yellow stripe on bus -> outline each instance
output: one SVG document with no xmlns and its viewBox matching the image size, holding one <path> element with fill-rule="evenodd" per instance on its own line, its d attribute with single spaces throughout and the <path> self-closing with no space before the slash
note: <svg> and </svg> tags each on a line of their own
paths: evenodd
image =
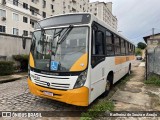
<svg viewBox="0 0 160 120">
<path fill-rule="evenodd" d="M 87 53 L 86 53 L 82 55 L 73 65 L 70 70 L 71 71 L 82 71 L 86 69 L 87 65 L 87 61 L 88 57 Z"/>
<path fill-rule="evenodd" d="M 30 65 L 33 69 L 35 66 L 35 65 L 32 53 L 30 53 L 29 62 Z"/>
<path fill-rule="evenodd" d="M 134 54 L 133 56 L 121 56 L 115 57 L 115 65 L 121 64 L 126 62 L 129 61 L 136 59 L 135 58 Z"/>
</svg>

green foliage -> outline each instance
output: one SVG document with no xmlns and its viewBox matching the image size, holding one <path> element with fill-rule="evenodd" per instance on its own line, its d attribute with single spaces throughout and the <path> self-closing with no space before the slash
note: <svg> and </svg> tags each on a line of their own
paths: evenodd
<svg viewBox="0 0 160 120">
<path fill-rule="evenodd" d="M 92 120 L 92 119 L 97 117 L 101 114 L 107 111 L 113 111 L 114 109 L 114 103 L 111 101 L 106 100 L 102 101 L 99 103 L 90 108 L 87 112 L 83 113 L 82 113 L 81 117 L 82 115 L 81 120 Z"/>
<path fill-rule="evenodd" d="M 14 60 L 18 61 L 22 61 L 27 60 L 28 62 L 28 57 L 30 56 L 27 55 L 14 55 L 12 56 Z"/>
<path fill-rule="evenodd" d="M 136 57 L 138 55 L 142 55 L 142 50 L 138 48 L 137 47 L 135 51 Z"/>
<path fill-rule="evenodd" d="M 14 65 L 13 67 L 14 62 L 8 61 L 0 61 L 0 76 L 7 75 L 9 75 L 13 73 L 14 71 Z"/>
<path fill-rule="evenodd" d="M 146 48 L 146 44 L 142 42 L 140 42 L 137 44 L 137 48 L 141 49 L 145 49 Z"/>
<path fill-rule="evenodd" d="M 150 84 L 158 86 L 160 86 L 160 76 L 156 75 L 152 75 L 148 78 L 149 79 L 145 81 L 145 84 Z"/>
<path fill-rule="evenodd" d="M 27 55 L 14 55 L 12 56 L 14 60 L 20 62 L 20 69 L 19 67 L 20 71 L 27 71 L 28 69 L 28 60 L 29 56 Z"/>
</svg>

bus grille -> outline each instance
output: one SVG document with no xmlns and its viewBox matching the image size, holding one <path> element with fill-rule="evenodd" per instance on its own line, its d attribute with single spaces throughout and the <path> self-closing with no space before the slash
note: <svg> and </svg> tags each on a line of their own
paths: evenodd
<svg viewBox="0 0 160 120">
<path fill-rule="evenodd" d="M 56 83 L 50 82 L 42 81 L 35 79 L 33 80 L 35 80 L 35 84 L 38 85 L 43 86 L 48 88 L 59 89 L 65 90 L 69 89 L 70 85 L 71 84 L 66 84 Z"/>
</svg>

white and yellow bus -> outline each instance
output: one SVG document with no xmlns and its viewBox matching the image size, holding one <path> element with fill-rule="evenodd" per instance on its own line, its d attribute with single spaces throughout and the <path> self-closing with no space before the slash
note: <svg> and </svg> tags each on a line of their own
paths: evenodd
<svg viewBox="0 0 160 120">
<path fill-rule="evenodd" d="M 33 34 L 30 53 L 29 58 L 29 74 L 28 81 L 29 89 L 31 93 L 38 96 L 55 100 L 79 106 L 87 106 L 95 100 L 99 96 L 102 94 L 107 95 L 112 85 L 122 78 L 126 74 L 131 72 L 131 66 L 134 56 L 135 46 L 125 38 L 116 31 L 111 28 L 93 15 L 89 13 L 80 13 L 76 14 L 68 14 L 51 17 L 38 22 L 35 30 Z"/>
</svg>

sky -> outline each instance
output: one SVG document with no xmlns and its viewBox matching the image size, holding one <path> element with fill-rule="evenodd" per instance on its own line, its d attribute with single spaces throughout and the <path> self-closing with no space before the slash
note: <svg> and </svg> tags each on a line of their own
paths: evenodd
<svg viewBox="0 0 160 120">
<path fill-rule="evenodd" d="M 131 41 L 136 45 L 139 42 L 144 42 L 143 37 L 152 34 L 152 28 L 156 28 L 154 29 L 154 33 L 160 33 L 160 0 L 90 0 L 90 2 L 101 1 L 108 2 L 112 2 L 113 4 L 112 8 L 113 10 L 113 15 L 117 17 L 118 21 L 118 31 L 122 31 L 120 33 Z"/>
</svg>

